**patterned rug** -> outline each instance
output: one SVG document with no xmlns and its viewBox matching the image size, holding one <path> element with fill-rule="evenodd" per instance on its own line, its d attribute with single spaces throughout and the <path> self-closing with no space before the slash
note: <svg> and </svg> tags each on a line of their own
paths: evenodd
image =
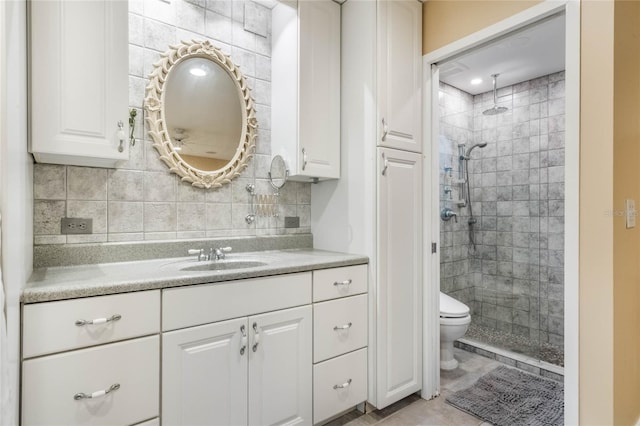
<svg viewBox="0 0 640 426">
<path fill-rule="evenodd" d="M 478 417 L 497 426 L 547 426 L 564 425 L 564 393 L 563 384 L 550 379 L 526 373 L 514 368 L 500 366 L 483 376 L 471 387 L 458 391 L 446 398 L 448 403 L 468 413 Z"/>
</svg>

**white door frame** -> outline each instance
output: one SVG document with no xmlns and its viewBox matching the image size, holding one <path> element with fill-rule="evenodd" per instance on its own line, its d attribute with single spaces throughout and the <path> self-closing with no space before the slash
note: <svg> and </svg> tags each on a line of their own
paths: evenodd
<svg viewBox="0 0 640 426">
<path fill-rule="evenodd" d="M 564 334 L 565 365 L 564 369 L 565 407 L 565 424 L 579 424 L 579 204 L 580 78 L 580 0 L 546 0 L 546 1 L 423 56 L 423 123 L 425 146 L 424 203 L 425 219 L 424 233 L 425 251 L 423 304 L 424 320 L 423 353 L 423 381 L 422 398 L 429 399 L 439 394 L 439 316 L 425 314 L 439 312 L 440 264 L 439 249 L 427 260 L 426 254 L 431 252 L 430 242 L 435 242 L 439 248 L 439 206 L 438 99 L 439 73 L 435 64 L 557 13 L 565 12 L 565 50 L 566 54 L 565 77 L 566 114 L 565 119 L 565 216 Z"/>
</svg>

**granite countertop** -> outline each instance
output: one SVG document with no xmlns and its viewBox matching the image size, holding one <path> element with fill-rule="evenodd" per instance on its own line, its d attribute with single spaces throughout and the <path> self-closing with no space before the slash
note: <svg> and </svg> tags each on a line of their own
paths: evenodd
<svg viewBox="0 0 640 426">
<path fill-rule="evenodd" d="M 181 268 L 203 265 L 208 262 L 198 262 L 195 256 L 186 257 L 70 266 L 44 267 L 35 269 L 21 296 L 21 303 L 33 303 L 76 298 L 192 285 L 307 271 L 368 263 L 366 256 L 303 248 L 301 249 L 276 250 L 227 254 L 226 260 L 216 262 L 251 261 L 260 261 L 266 264 L 242 269 L 194 271 L 185 271 Z"/>
</svg>

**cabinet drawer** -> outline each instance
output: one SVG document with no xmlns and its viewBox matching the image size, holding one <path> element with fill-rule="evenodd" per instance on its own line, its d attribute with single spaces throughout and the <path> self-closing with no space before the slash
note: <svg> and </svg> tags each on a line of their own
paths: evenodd
<svg viewBox="0 0 640 426">
<path fill-rule="evenodd" d="M 293 307 L 311 303 L 311 272 L 292 274 L 261 278 L 232 281 L 228 282 L 164 290 L 162 316 L 163 331 L 172 330 L 265 312 Z"/>
<path fill-rule="evenodd" d="M 367 292 L 367 265 L 352 266 L 313 271 L 313 301 L 315 302 L 343 297 Z"/>
<path fill-rule="evenodd" d="M 100 344 L 151 334 L 158 333 L 160 328 L 160 290 L 131 293 L 25 305 L 23 309 L 23 358 L 25 358 Z M 83 320 L 88 321 L 102 319 L 95 324 L 76 325 L 76 321 Z M 104 321 L 115 316 L 120 316 L 118 320 Z"/>
<path fill-rule="evenodd" d="M 152 336 L 143 338 L 23 361 L 22 400 L 22 425 L 129 425 L 159 416 L 159 336 Z M 115 384 L 120 384 L 119 388 L 105 395 L 75 400 L 76 393 L 91 394 L 98 391 L 108 389 Z"/>
<path fill-rule="evenodd" d="M 314 304 L 314 362 L 319 362 L 332 357 L 367 346 L 367 294 Z"/>
<path fill-rule="evenodd" d="M 313 423 L 316 424 L 347 409 L 363 402 L 367 397 L 367 348 L 360 350 L 314 365 L 314 416 Z"/>
</svg>

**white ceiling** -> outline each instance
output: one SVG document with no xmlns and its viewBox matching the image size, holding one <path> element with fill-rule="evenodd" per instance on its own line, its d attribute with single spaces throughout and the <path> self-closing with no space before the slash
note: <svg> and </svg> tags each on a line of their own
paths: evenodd
<svg viewBox="0 0 640 426">
<path fill-rule="evenodd" d="M 486 92 L 492 90 L 492 74 L 501 74 L 498 78 L 498 88 L 529 80 L 565 69 L 564 35 L 565 31 L 564 25 L 565 20 L 563 15 L 555 15 L 543 21 L 510 34 L 500 39 L 474 49 L 450 60 L 439 64 L 440 70 L 440 80 L 473 95 Z M 469 82 L 475 78 L 479 78 L 483 80 L 481 84 L 473 85 Z"/>
</svg>

